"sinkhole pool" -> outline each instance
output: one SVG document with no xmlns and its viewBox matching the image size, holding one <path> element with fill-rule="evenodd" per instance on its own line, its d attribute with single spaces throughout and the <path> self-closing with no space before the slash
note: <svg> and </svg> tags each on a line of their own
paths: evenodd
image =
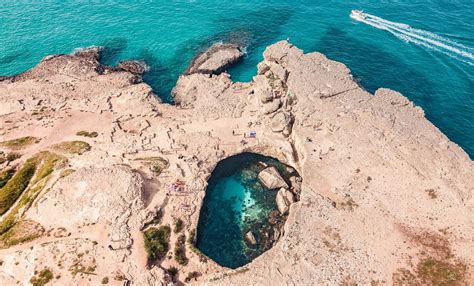
<svg viewBox="0 0 474 286">
<path fill-rule="evenodd" d="M 272 247 L 282 234 L 283 226 L 287 216 L 282 216 L 278 210 L 276 202 L 277 190 L 268 190 L 258 181 L 258 173 L 267 167 L 274 166 L 288 184 L 290 176 L 299 176 L 294 169 L 273 158 L 254 153 L 242 153 L 223 160 L 219 162 L 209 178 L 206 193 L 201 210 L 197 229 L 196 246 L 201 252 L 219 264 L 223 266 L 235 269 L 248 263 Z M 249 243 L 244 237 L 250 230 L 256 239 L 256 244 Z"/>
</svg>

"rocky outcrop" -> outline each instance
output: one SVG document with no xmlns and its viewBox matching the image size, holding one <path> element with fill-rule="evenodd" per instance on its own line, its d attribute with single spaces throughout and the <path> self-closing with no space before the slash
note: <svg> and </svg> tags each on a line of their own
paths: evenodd
<svg viewBox="0 0 474 286">
<path fill-rule="evenodd" d="M 133 60 L 131 61 L 123 61 L 118 64 L 119 68 L 123 70 L 131 73 L 137 75 L 141 75 L 145 73 L 149 68 L 147 65 L 144 61 L 139 61 Z"/>
<path fill-rule="evenodd" d="M 275 167 L 269 167 L 259 172 L 258 177 L 259 181 L 261 182 L 263 186 L 270 190 L 281 188 L 288 188 L 287 184 L 281 176 L 278 171 Z"/>
<path fill-rule="evenodd" d="M 218 74 L 225 70 L 226 68 L 240 60 L 244 54 L 241 50 L 239 46 L 232 44 L 214 44 L 213 46 L 203 53 L 194 58 L 190 65 L 187 69 L 184 74 L 188 75 L 196 73 L 209 74 Z"/>
<path fill-rule="evenodd" d="M 360 88 L 345 65 L 330 60 L 320 53 L 305 53 L 284 40 L 268 47 L 251 83 L 234 83 L 226 73 L 214 75 L 228 60 L 227 56 L 205 56 L 201 62 L 206 74 L 199 72 L 181 76 L 174 90 L 177 106 L 161 104 L 148 85 L 132 81 L 138 76 L 119 68 L 104 68 L 97 62 L 96 53 L 45 57 L 35 68 L 20 75 L 0 79 L 0 141 L 29 136 L 41 138 L 40 142 L 21 149 L 22 157 L 14 162 L 20 166 L 27 159 L 63 141 L 85 139 L 92 149 L 81 155 L 68 156 L 67 172 L 54 171 L 50 175 L 50 184 L 40 192 L 31 205 L 22 208 L 21 218 L 41 225 L 45 235 L 28 237 L 27 242 L 0 250 L 0 284 L 26 284 L 36 272 L 51 266 L 59 285 L 99 284 L 102 277 L 116 277 L 140 285 L 167 283 L 165 269 L 179 268 L 178 280 L 188 273 L 200 272 L 197 284 L 278 284 L 342 285 L 349 280 L 361 285 L 374 283 L 401 284 L 407 276 L 417 284 L 437 284 L 419 272 L 435 273 L 440 265 L 452 273 L 456 283 L 471 285 L 474 263 L 472 234 L 474 201 L 474 164 L 460 147 L 453 143 L 425 118 L 423 111 L 397 92 L 382 88 L 371 94 Z M 197 224 L 207 179 L 219 160 L 240 152 L 256 152 L 275 157 L 294 167 L 303 178 L 289 178 L 289 187 L 273 169 L 262 173 L 269 188 L 276 189 L 279 208 L 270 214 L 269 221 L 275 227 L 285 223 L 284 228 L 258 230 L 259 242 L 279 242 L 241 271 L 230 271 L 191 251 L 185 253 L 189 260 L 186 266 L 179 265 L 174 259 L 165 259 L 147 268 L 142 229 L 172 224 L 178 216 L 183 219 L 184 233 L 170 233 L 170 249 L 174 249 L 180 234 L 190 237 Z M 71 275 L 79 261 L 86 269 L 97 261 L 93 274 Z M 97 132 L 98 136 L 93 138 L 78 137 L 78 131 Z M 256 131 L 256 138 L 243 138 L 251 131 Z M 165 167 L 152 162 L 168 162 Z"/>
</svg>

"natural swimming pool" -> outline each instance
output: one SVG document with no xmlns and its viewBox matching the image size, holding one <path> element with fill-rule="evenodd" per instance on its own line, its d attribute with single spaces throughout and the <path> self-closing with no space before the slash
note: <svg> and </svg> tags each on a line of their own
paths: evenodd
<svg viewBox="0 0 474 286">
<path fill-rule="evenodd" d="M 274 166 L 288 183 L 291 176 L 298 176 L 294 169 L 273 158 L 253 153 L 243 153 L 225 159 L 218 163 L 209 180 L 198 224 L 196 246 L 204 254 L 219 264 L 226 267 L 235 268 L 245 265 L 272 247 L 282 234 L 282 227 L 286 219 L 286 215 L 281 215 L 277 208 L 276 199 L 278 190 L 267 190 L 258 179 L 258 175 L 263 169 Z M 244 238 L 251 231 L 257 243 L 253 244 Z"/>
</svg>

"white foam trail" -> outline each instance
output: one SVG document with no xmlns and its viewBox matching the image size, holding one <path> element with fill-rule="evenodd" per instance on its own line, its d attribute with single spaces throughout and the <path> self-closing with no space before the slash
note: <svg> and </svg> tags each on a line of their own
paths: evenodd
<svg viewBox="0 0 474 286">
<path fill-rule="evenodd" d="M 392 22 L 373 15 L 364 13 L 362 17 L 351 15 L 351 18 L 382 30 L 385 30 L 396 36 L 396 37 L 405 41 L 420 45 L 438 52 L 441 52 L 451 57 L 466 63 L 470 65 L 474 65 L 474 53 L 473 55 L 474 48 L 468 47 L 449 39 L 443 37 L 431 32 L 419 29 L 413 28 L 407 24 Z"/>
</svg>

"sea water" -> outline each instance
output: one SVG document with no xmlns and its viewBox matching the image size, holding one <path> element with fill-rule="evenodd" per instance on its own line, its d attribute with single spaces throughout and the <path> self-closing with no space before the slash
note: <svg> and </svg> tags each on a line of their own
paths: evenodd
<svg viewBox="0 0 474 286">
<path fill-rule="evenodd" d="M 170 92 L 178 77 L 195 54 L 216 42 L 236 42 L 246 47 L 247 54 L 242 62 L 230 70 L 233 80 L 249 81 L 256 72 L 256 67 L 266 46 L 279 40 L 288 39 L 306 52 L 318 51 L 335 60 L 345 63 L 364 87 L 372 93 L 379 87 L 386 87 L 399 91 L 424 109 L 428 119 L 474 158 L 474 33 L 474 1 L 384 1 L 380 3 L 365 1 L 213 1 L 209 0 L 171 1 L 75 1 L 48 0 L 44 1 L 17 1 L 5 0 L 0 7 L 0 75 L 14 75 L 33 67 L 44 56 L 57 53 L 71 53 L 75 48 L 95 45 L 106 47 L 102 63 L 113 64 L 125 59 L 143 59 L 152 67 L 144 78 L 162 99 L 171 102 Z M 350 19 L 351 9 L 362 9 L 372 17 L 364 22 Z"/>
</svg>

